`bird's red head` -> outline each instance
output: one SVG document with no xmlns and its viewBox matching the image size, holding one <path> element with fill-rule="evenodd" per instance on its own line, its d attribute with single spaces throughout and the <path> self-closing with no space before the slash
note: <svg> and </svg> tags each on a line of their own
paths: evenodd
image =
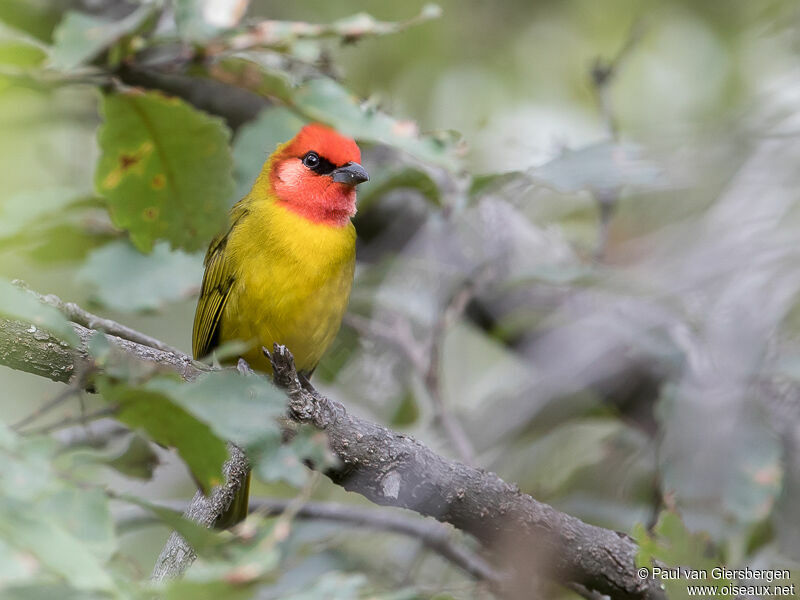
<svg viewBox="0 0 800 600">
<path fill-rule="evenodd" d="M 353 140 L 324 125 L 313 123 L 303 127 L 293 139 L 279 148 L 272 160 L 269 175 L 271 184 L 279 202 L 285 203 L 286 207 L 314 222 L 337 226 L 344 226 L 356 212 L 356 186 L 370 178 L 360 163 L 361 157 L 359 148 Z"/>
</svg>

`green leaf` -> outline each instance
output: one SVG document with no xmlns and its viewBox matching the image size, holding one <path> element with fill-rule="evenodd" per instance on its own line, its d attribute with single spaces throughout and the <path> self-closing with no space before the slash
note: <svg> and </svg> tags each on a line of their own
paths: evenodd
<svg viewBox="0 0 800 600">
<path fill-rule="evenodd" d="M 415 122 L 397 120 L 374 107 L 364 106 L 359 99 L 333 79 L 325 78 L 314 79 L 294 88 L 284 75 L 276 73 L 243 54 L 214 63 L 208 70 L 210 76 L 231 85 L 235 85 L 282 103 L 306 120 L 323 122 L 361 141 L 390 145 L 421 160 L 453 170 L 461 168 L 452 139 L 420 134 Z"/>
<path fill-rule="evenodd" d="M 357 600 L 362 597 L 361 592 L 367 584 L 366 576 L 359 574 L 349 574 L 333 572 L 324 574 L 310 589 L 283 596 L 284 600 L 317 600 L 322 597 L 328 600 Z"/>
<path fill-rule="evenodd" d="M 205 582 L 197 581 L 174 581 L 169 583 L 164 596 L 165 600 L 184 600 L 188 599 L 197 600 L 217 600 L 221 598 L 228 600 L 246 600 L 253 597 L 256 590 L 255 586 L 214 581 Z"/>
<path fill-rule="evenodd" d="M 224 364 L 228 364 L 235 363 L 239 358 L 245 354 L 252 348 L 251 344 L 238 340 L 232 340 L 222 343 L 212 350 L 213 363 L 216 367 Z"/>
<path fill-rule="evenodd" d="M 237 189 L 236 198 L 242 198 L 249 192 L 265 161 L 278 145 L 292 138 L 305 123 L 297 114 L 285 107 L 268 107 L 260 112 L 257 118 L 239 129 L 233 144 L 234 173 Z"/>
<path fill-rule="evenodd" d="M 164 378 L 153 380 L 146 385 L 147 389 L 159 392 L 169 397 L 171 401 L 208 425 L 219 437 L 246 448 L 280 439 L 280 428 L 276 419 L 286 412 L 286 398 L 284 393 L 275 387 L 263 377 L 242 375 L 234 370 L 208 372 L 189 383 Z"/>
<path fill-rule="evenodd" d="M 95 331 L 92 335 L 87 346 L 89 354 L 97 365 L 101 367 L 105 366 L 111 356 L 112 350 L 110 343 L 104 332 L 100 331 Z"/>
<path fill-rule="evenodd" d="M 583 421 L 569 422 L 550 431 L 536 442 L 525 447 L 524 455 L 527 460 L 523 472 L 527 475 L 526 484 L 532 486 L 541 496 L 548 496 L 557 492 L 574 476 L 582 469 L 596 464 L 602 460 L 606 454 L 605 447 L 611 438 L 621 432 L 623 426 L 617 419 L 588 419 Z"/>
<path fill-rule="evenodd" d="M 663 185 L 663 171 L 658 165 L 645 157 L 641 147 L 631 144 L 617 144 L 605 142 L 574 150 L 568 150 L 555 159 L 528 172 L 528 176 L 563 193 L 572 193 L 585 190 L 601 193 L 616 192 L 627 186 L 639 188 L 651 188 Z"/>
<path fill-rule="evenodd" d="M 289 443 L 262 448 L 260 452 L 251 454 L 254 465 L 253 472 L 265 482 L 284 481 L 299 488 L 305 484 L 310 473 L 305 463 L 311 463 L 315 469 L 322 471 L 336 464 L 336 458 L 329 450 L 327 434 L 309 426 L 300 428 Z"/>
<path fill-rule="evenodd" d="M 174 12 L 174 16 L 177 30 L 182 39 L 189 41 L 200 42 L 207 41 L 214 37 L 219 31 L 219 28 L 206 20 L 203 14 L 203 0 L 173 0 Z"/>
<path fill-rule="evenodd" d="M 178 301 L 192 296 L 197 292 L 203 275 L 203 258 L 201 253 L 188 254 L 180 250 L 171 250 L 165 242 L 157 243 L 150 254 L 144 255 L 125 240 L 117 240 L 91 252 L 86 262 L 78 273 L 78 280 L 88 285 L 92 300 L 110 309 L 129 312 L 138 311 L 158 310 L 168 303 Z"/>
<path fill-rule="evenodd" d="M 229 534 L 205 527 L 186 518 L 178 511 L 154 504 L 140 497 L 125 494 L 117 496 L 118 499 L 140 507 L 152 514 L 171 529 L 179 533 L 190 545 L 199 556 L 211 558 L 218 556 L 219 552 L 230 540 Z"/>
<path fill-rule="evenodd" d="M 87 225 L 103 209 L 91 207 L 92 200 L 88 192 L 77 188 L 64 186 L 49 186 L 16 193 L 0 203 L 0 241 L 13 246 L 37 261 L 49 263 L 81 260 L 91 248 L 108 240 L 112 234 L 107 231 L 98 231 Z"/>
<path fill-rule="evenodd" d="M 53 29 L 61 18 L 63 10 L 59 10 L 59 4 L 45 0 L 3 0 L 0 4 L 0 20 L 8 25 L 26 33 L 39 40 L 49 39 Z"/>
<path fill-rule="evenodd" d="M 661 512 L 651 535 L 640 523 L 634 527 L 633 536 L 640 547 L 635 560 L 637 566 L 651 568 L 656 561 L 668 567 L 677 567 L 695 569 L 705 569 L 709 574 L 712 568 L 722 566 L 721 558 L 711 555 L 711 541 L 706 533 L 692 533 L 686 526 L 678 514 L 672 511 L 666 510 Z M 687 578 L 662 579 L 670 599 L 680 599 L 687 598 Z M 730 585 L 731 581 L 724 579 L 715 579 L 710 576 L 697 584 L 715 587 Z"/>
<path fill-rule="evenodd" d="M 75 487 L 65 487 L 59 491 L 49 496 L 37 505 L 36 509 L 39 514 L 49 515 L 58 525 L 84 543 L 88 550 L 101 560 L 109 560 L 118 547 L 107 496 L 99 489 L 82 489 Z"/>
<path fill-rule="evenodd" d="M 22 583 L 39 574 L 41 567 L 38 561 L 32 560 L 30 556 L 27 552 L 19 550 L 11 546 L 2 539 L 0 539 L 0 588 L 4 593 L 4 598 L 9 585 L 17 583 Z"/>
<path fill-rule="evenodd" d="M 291 75 L 285 71 L 276 68 L 260 58 L 257 54 L 249 52 L 239 52 L 232 56 L 225 57 L 210 66 L 209 72 L 211 76 L 228 84 L 243 87 L 257 94 L 286 104 L 291 105 L 295 83 Z"/>
<path fill-rule="evenodd" d="M 307 461 L 323 469 L 334 464 L 335 459 L 329 450 L 325 433 L 309 427 L 301 427 L 289 443 L 281 444 L 282 433 L 278 420 L 286 412 L 286 398 L 284 393 L 261 376 L 243 376 L 234 370 L 208 372 L 189 384 L 165 378 L 151 380 L 143 388 L 160 393 L 208 425 L 219 438 L 231 441 L 247 450 L 255 474 L 266 481 L 284 480 L 300 488 L 308 477 Z"/>
<path fill-rule="evenodd" d="M 280 575 L 282 549 L 279 544 L 278 533 L 275 519 L 266 519 L 257 514 L 252 514 L 239 530 L 240 535 L 236 537 L 229 536 L 225 538 L 229 543 L 214 555 L 206 552 L 203 559 L 194 564 L 184 581 L 191 582 L 186 588 L 178 587 L 187 594 L 181 595 L 172 589 L 175 598 L 196 598 L 192 590 L 205 599 L 208 589 L 219 591 L 219 597 L 228 598 L 231 590 L 248 590 L 255 584 L 261 582 L 273 583 Z M 200 584 L 211 584 L 210 588 Z M 284 535 L 289 532 L 284 529 Z"/>
<path fill-rule="evenodd" d="M 397 170 L 388 170 L 371 177 L 369 185 L 359 192 L 358 201 L 360 211 L 365 209 L 388 192 L 397 189 L 413 189 L 419 192 L 435 206 L 440 206 L 441 196 L 438 186 L 428 173 L 420 169 L 408 167 Z"/>
<path fill-rule="evenodd" d="M 23 438 L 8 429 L 4 426 L 0 426 L 0 457 L 3 467 L 0 471 L 0 498 L 15 499 L 27 504 L 32 503 L 61 488 L 62 484 L 54 481 L 52 463 L 52 458 L 57 444 L 50 438 L 35 437 Z"/>
<path fill-rule="evenodd" d="M 50 57 L 50 67 L 61 70 L 70 70 L 88 62 L 115 43 L 123 37 L 136 31 L 154 11 L 154 5 L 144 4 L 122 19 L 108 20 L 83 13 L 72 11 L 68 12 L 53 34 L 54 42 Z"/>
<path fill-rule="evenodd" d="M 14 65 L 20 67 L 31 67 L 40 65 L 49 53 L 49 47 L 37 39 L 0 21 L 0 63 Z"/>
<path fill-rule="evenodd" d="M 716 540 L 726 539 L 733 525 L 751 525 L 768 517 L 782 488 L 784 475 L 783 448 L 772 426 L 757 408 L 757 404 L 749 396 L 732 394 L 723 411 L 712 401 L 697 401 L 715 397 L 699 386 L 666 386 L 657 405 L 656 416 L 663 431 L 659 447 L 661 486 L 670 492 L 676 504 L 687 518 L 696 510 L 703 515 L 705 526 Z"/>
<path fill-rule="evenodd" d="M 105 462 L 112 468 L 127 476 L 147 480 L 152 478 L 153 472 L 159 463 L 158 455 L 154 452 L 150 443 L 139 435 L 132 435 L 127 448 L 121 453 Z"/>
<path fill-rule="evenodd" d="M 778 440 L 769 435 L 774 432 L 766 430 L 744 432 L 740 439 L 742 446 L 748 449 L 736 458 L 737 467 L 724 492 L 725 506 L 740 522 L 755 522 L 769 515 L 782 489 L 784 480 L 783 449 Z"/>
<path fill-rule="evenodd" d="M 52 215 L 51 219 L 46 219 L 26 230 L 24 235 L 20 240 L 20 246 L 24 248 L 30 258 L 46 265 L 82 262 L 91 250 L 112 240 L 115 236 L 107 232 L 98 232 L 89 230 L 80 220 L 91 218 L 88 213 L 84 213 L 65 223 L 61 218 L 64 215 Z"/>
<path fill-rule="evenodd" d="M 330 36 L 339 36 L 351 42 L 364 37 L 394 34 L 412 26 L 440 17 L 442 12 L 439 6 L 434 4 L 425 4 L 418 15 L 407 20 L 398 22 L 379 21 L 364 11 L 335 21 L 329 24 L 318 24 L 299 21 L 263 21 L 250 30 L 236 36 L 232 41 L 232 47 L 275 47 L 282 48 L 289 47 L 299 40 L 317 39 Z M 199 0 L 188 0 L 196 4 Z"/>
<path fill-rule="evenodd" d="M 0 238 L 7 238 L 17 235 L 32 225 L 36 225 L 43 219 L 52 215 L 56 215 L 67 207 L 86 198 L 86 193 L 76 189 L 60 186 L 22 192 L 11 197 L 0 205 Z"/>
<path fill-rule="evenodd" d="M 502 173 L 494 173 L 474 175 L 471 180 L 469 191 L 470 197 L 479 197 L 487 193 L 493 192 L 519 180 L 525 179 L 525 175 L 517 171 L 510 171 Z"/>
<path fill-rule="evenodd" d="M 145 381 L 160 372 L 158 365 L 141 359 L 126 352 L 120 347 L 112 344 L 103 331 L 95 331 L 89 341 L 88 348 L 89 354 L 94 360 L 97 366 L 102 368 L 102 377 L 110 381 L 125 382 L 140 382 Z"/>
<path fill-rule="evenodd" d="M 150 479 L 155 468 L 159 463 L 158 455 L 153 451 L 152 443 L 136 433 L 129 437 L 127 446 L 121 450 L 117 449 L 116 438 L 109 440 L 102 438 L 95 440 L 89 439 L 83 444 L 75 447 L 69 446 L 60 452 L 57 458 L 56 467 L 64 470 L 80 470 L 85 466 L 105 466 L 111 468 L 128 477 L 146 480 Z M 95 469 L 89 472 L 94 477 Z M 123 437 L 125 433 L 120 433 L 119 437 Z M 115 451 L 109 451 L 113 447 Z"/>
<path fill-rule="evenodd" d="M 34 511 L 21 503 L 0 503 L 0 538 L 16 548 L 30 552 L 49 569 L 63 577 L 74 587 L 83 590 L 99 590 L 111 592 L 115 586 L 110 576 L 85 544 L 41 512 Z"/>
<path fill-rule="evenodd" d="M 226 215 L 234 185 L 232 175 L 232 157 L 228 146 L 229 132 L 223 122 L 195 109 L 180 99 L 166 97 L 158 92 L 132 92 L 104 95 L 102 112 L 106 121 L 98 133 L 102 153 L 95 174 L 95 183 L 99 192 L 107 198 L 112 219 L 115 225 L 129 231 L 133 242 L 140 250 L 149 252 L 157 239 L 167 239 L 173 248 L 180 247 L 190 251 L 205 248 L 211 237 L 219 232 L 226 221 Z"/>
<path fill-rule="evenodd" d="M 324 122 L 339 130 L 360 140 L 386 144 L 404 151 L 420 160 L 455 170 L 459 167 L 459 161 L 456 157 L 453 146 L 446 140 L 430 136 L 421 136 L 414 121 L 398 121 L 377 109 L 363 106 L 359 100 L 336 81 L 326 78 L 321 78 L 310 81 L 296 90 L 293 100 L 293 107 L 310 120 Z"/>
<path fill-rule="evenodd" d="M 221 483 L 223 465 L 228 456 L 225 442 L 214 434 L 209 425 L 200 421 L 179 405 L 171 401 L 169 396 L 157 390 L 127 385 L 109 385 L 107 381 L 101 381 L 99 386 L 101 392 L 106 399 L 119 406 L 116 418 L 133 429 L 141 429 L 153 440 L 163 445 L 174 447 L 188 467 L 200 488 L 207 494 L 213 487 Z"/>
<path fill-rule="evenodd" d="M 59 600 L 99 600 L 107 598 L 108 595 L 78 590 L 65 584 L 61 584 L 39 583 L 39 584 L 24 585 L 2 588 L 3 600 L 52 600 L 56 598 Z"/>
<path fill-rule="evenodd" d="M 162 444 L 175 447 L 205 491 L 220 482 L 222 465 L 229 455 L 222 440 L 231 441 L 244 448 L 262 453 L 280 446 L 281 432 L 277 418 L 285 413 L 286 396 L 262 377 L 242 375 L 232 370 L 209 372 L 189 383 L 166 377 L 155 378 L 138 387 L 123 385 L 102 387 L 103 395 L 110 401 L 120 405 L 118 419 L 132 427 L 142 428 L 150 438 Z"/>
<path fill-rule="evenodd" d="M 417 422 L 420 416 L 420 409 L 414 394 L 411 390 L 406 390 L 401 399 L 390 421 L 392 426 L 401 427 L 407 427 Z"/>
<path fill-rule="evenodd" d="M 441 367 L 442 389 L 449 406 L 460 414 L 466 423 L 472 422 L 487 436 L 498 423 L 503 424 L 502 416 L 490 425 L 486 423 L 489 408 L 497 398 L 518 396 L 518 390 L 532 385 L 530 370 L 515 353 L 482 330 L 465 322 L 458 322 L 445 333 Z M 462 365 L 475 364 L 479 359 L 482 368 L 465 370 Z"/>
<path fill-rule="evenodd" d="M 238 0 L 234 2 L 220 2 L 213 0 L 173 0 L 176 25 L 179 34 L 185 41 L 200 42 L 207 42 L 227 29 L 234 27 L 240 21 L 248 6 L 250 0 Z"/>
<path fill-rule="evenodd" d="M 0 278 L 0 316 L 10 319 L 32 324 L 28 331 L 38 338 L 47 339 L 47 334 L 39 329 L 49 332 L 70 345 L 77 346 L 79 342 L 78 338 L 69 321 L 54 307 L 41 303 L 37 298 L 25 291 L 15 286 L 6 280 Z"/>
</svg>

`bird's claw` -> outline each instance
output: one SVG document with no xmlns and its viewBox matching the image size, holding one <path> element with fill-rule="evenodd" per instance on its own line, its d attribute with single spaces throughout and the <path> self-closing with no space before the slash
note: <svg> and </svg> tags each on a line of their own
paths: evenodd
<svg viewBox="0 0 800 600">
<path fill-rule="evenodd" d="M 275 343 L 272 352 L 262 347 L 262 351 L 269 360 L 272 366 L 273 374 L 273 379 L 278 386 L 288 388 L 294 386 L 299 387 L 296 369 L 293 356 L 290 350 L 286 346 Z"/>
<path fill-rule="evenodd" d="M 251 375 L 256 373 L 250 366 L 248 362 L 244 358 L 239 358 L 237 365 L 237 371 L 242 374 L 247 375 Z"/>
</svg>

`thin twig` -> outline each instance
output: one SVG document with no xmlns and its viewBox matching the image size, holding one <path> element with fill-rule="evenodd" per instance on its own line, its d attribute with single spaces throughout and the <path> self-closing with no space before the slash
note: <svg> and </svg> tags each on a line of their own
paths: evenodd
<svg viewBox="0 0 800 600">
<path fill-rule="evenodd" d="M 566 586 L 567 587 L 579 595 L 587 600 L 609 600 L 609 596 L 598 592 L 594 590 L 591 590 L 580 584 L 575 583 L 571 583 Z"/>
<path fill-rule="evenodd" d="M 88 378 L 93 369 L 90 365 L 86 364 L 78 369 L 75 376 L 68 386 L 53 398 L 22 419 L 10 426 L 12 430 L 17 431 L 36 420 L 72 397 L 83 392 Z"/>
<path fill-rule="evenodd" d="M 357 331 L 360 335 L 385 342 L 395 347 L 411 364 L 422 379 L 433 406 L 435 423 L 443 429 L 462 461 L 468 464 L 475 464 L 475 452 L 469 439 L 460 424 L 450 413 L 445 404 L 441 389 L 439 376 L 441 347 L 445 333 L 452 323 L 459 318 L 474 295 L 475 279 L 468 279 L 455 293 L 434 326 L 427 358 L 413 336 L 407 322 L 399 317 L 390 325 L 367 319 L 359 315 L 349 314 L 345 316 L 344 323 Z"/>
<path fill-rule="evenodd" d="M 40 301 L 57 309 L 69 320 L 88 328 L 101 331 L 131 341 L 167 352 L 182 354 L 182 352 L 152 337 L 135 330 L 109 319 L 104 318 L 84 310 L 76 304 L 71 302 L 65 302 L 55 295 L 43 295 L 31 290 L 24 281 L 17 279 L 11 283 L 36 297 Z"/>
<path fill-rule="evenodd" d="M 596 58 L 590 70 L 591 80 L 598 104 L 599 109 L 604 119 L 609 136 L 613 141 L 619 138 L 618 126 L 610 97 L 610 88 L 611 84 L 618 74 L 622 64 L 642 38 L 644 32 L 644 28 L 641 20 L 637 19 L 632 25 L 624 43 L 615 56 L 609 60 L 605 60 L 600 57 Z"/>
<path fill-rule="evenodd" d="M 424 373 L 426 369 L 426 359 L 419 347 L 411 332 L 408 322 L 398 316 L 391 325 L 372 320 L 356 314 L 347 313 L 342 322 L 353 329 L 362 336 L 386 342 L 399 350 L 409 361 L 418 373 Z"/>
<path fill-rule="evenodd" d="M 87 446 L 97 448 L 104 447 L 113 440 L 131 431 L 113 419 L 100 419 L 87 423 L 83 423 L 58 430 L 54 436 L 65 449 Z"/>
<path fill-rule="evenodd" d="M 321 502 L 293 499 L 252 498 L 249 505 L 249 513 L 257 512 L 266 517 L 284 516 L 294 503 L 292 518 L 304 520 L 323 520 L 339 522 L 367 529 L 391 532 L 418 540 L 428 549 L 440 555 L 476 579 L 496 583 L 502 581 L 503 575 L 497 571 L 481 557 L 464 548 L 453 539 L 456 529 L 428 518 L 410 517 L 393 511 L 329 502 Z M 116 523 L 119 530 L 125 531 L 161 523 L 158 518 L 137 508 Z M 159 505 L 183 512 L 187 509 L 187 503 L 182 501 L 164 501 Z"/>
<path fill-rule="evenodd" d="M 615 56 L 609 60 L 605 60 L 600 57 L 596 58 L 590 70 L 590 78 L 600 113 L 605 123 L 608 135 L 613 142 L 619 142 L 619 128 L 610 93 L 611 85 L 617 76 L 622 64 L 642 38 L 644 30 L 641 20 L 637 19 L 632 25 L 624 43 Z M 615 211 L 619 196 L 619 189 L 611 189 L 602 191 L 595 191 L 593 195 L 599 210 L 599 223 L 598 238 L 594 254 L 595 260 L 602 261 L 606 254 L 611 220 Z"/>
<path fill-rule="evenodd" d="M 480 557 L 471 553 L 453 541 L 454 530 L 448 526 L 430 519 L 412 518 L 385 510 L 367 510 L 362 507 L 323 502 L 306 502 L 297 509 L 295 516 L 302 519 L 320 519 L 346 523 L 362 527 L 392 532 L 418 539 L 429 549 L 438 553 L 477 579 L 493 582 L 501 582 L 502 576 Z M 290 504 L 291 500 L 261 498 L 251 501 L 251 510 L 258 510 L 267 515 L 282 514 Z"/>
<path fill-rule="evenodd" d="M 115 406 L 110 406 L 98 410 L 88 414 L 82 414 L 77 416 L 65 418 L 49 425 L 34 429 L 29 429 L 21 434 L 27 436 L 47 434 L 61 429 L 75 425 L 82 425 L 102 418 L 114 416 L 119 407 Z"/>
<path fill-rule="evenodd" d="M 593 195 L 599 211 L 598 237 L 594 253 L 594 259 L 599 262 L 604 259 L 608 245 L 609 236 L 611 221 L 615 212 L 619 196 L 619 190 L 606 190 L 604 191 L 595 191 Z"/>
<path fill-rule="evenodd" d="M 469 303 L 474 297 L 479 280 L 484 278 L 489 269 L 483 268 L 475 277 L 466 279 L 453 295 L 434 326 L 431 338 L 428 366 L 423 377 L 426 389 L 431 397 L 434 410 L 434 419 L 444 430 L 464 463 L 471 465 L 475 465 L 475 451 L 473 446 L 458 420 L 451 413 L 446 405 L 441 387 L 440 372 L 441 358 L 445 334 L 449 328 L 463 313 Z"/>
</svg>

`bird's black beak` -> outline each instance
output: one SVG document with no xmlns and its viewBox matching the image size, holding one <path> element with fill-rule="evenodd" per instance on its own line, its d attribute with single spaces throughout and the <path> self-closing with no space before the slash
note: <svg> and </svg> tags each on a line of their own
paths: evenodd
<svg viewBox="0 0 800 600">
<path fill-rule="evenodd" d="M 348 162 L 347 164 L 332 171 L 331 175 L 334 182 L 344 183 L 351 186 L 355 186 L 364 182 L 369 181 L 369 176 L 367 172 L 360 164 L 353 162 Z"/>
</svg>

